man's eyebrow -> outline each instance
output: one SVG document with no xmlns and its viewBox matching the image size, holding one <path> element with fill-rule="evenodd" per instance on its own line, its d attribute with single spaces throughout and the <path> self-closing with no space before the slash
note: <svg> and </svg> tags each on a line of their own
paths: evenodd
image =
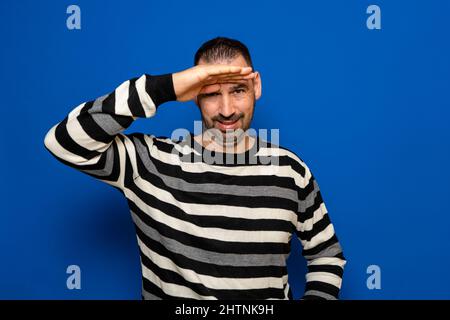
<svg viewBox="0 0 450 320">
<path fill-rule="evenodd" d="M 218 93 L 221 91 L 219 90 L 213 92 L 207 93 L 198 94 L 197 97 L 198 100 L 205 97 L 211 96 L 216 93 Z"/>
<path fill-rule="evenodd" d="M 248 86 L 246 84 L 242 83 L 234 85 L 229 89 L 233 90 L 242 89 L 248 89 Z"/>
</svg>

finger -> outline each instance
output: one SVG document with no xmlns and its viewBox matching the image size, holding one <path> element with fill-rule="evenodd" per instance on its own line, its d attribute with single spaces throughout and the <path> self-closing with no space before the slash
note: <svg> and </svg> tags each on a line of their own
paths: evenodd
<svg viewBox="0 0 450 320">
<path fill-rule="evenodd" d="M 244 81 L 244 82 L 248 80 L 253 79 L 255 78 L 256 74 L 250 74 L 246 76 L 239 75 L 235 76 L 215 76 L 210 78 L 206 83 L 207 84 L 211 84 L 219 82 L 228 81 L 226 82 L 237 81 Z"/>
<path fill-rule="evenodd" d="M 246 67 L 227 65 L 211 65 L 208 69 L 208 74 L 211 76 L 218 75 L 237 74 L 246 75 L 250 73 L 251 73 L 252 68 L 250 67 Z"/>
<path fill-rule="evenodd" d="M 222 85 L 226 84 L 230 85 L 243 84 L 248 85 L 248 82 L 245 80 L 224 80 L 220 81 L 216 84 Z"/>
<path fill-rule="evenodd" d="M 244 75 L 244 79 L 252 79 L 256 78 L 257 72 L 253 72 L 249 74 L 245 76 Z"/>
<path fill-rule="evenodd" d="M 222 79 L 215 82 L 218 84 L 242 84 L 249 85 L 249 80 L 247 79 Z"/>
<path fill-rule="evenodd" d="M 206 85 L 202 87 L 199 93 L 199 95 L 202 94 L 206 94 L 215 92 L 220 90 L 220 84 L 215 83 L 215 84 Z"/>
<path fill-rule="evenodd" d="M 247 75 L 243 75 L 231 76 L 220 77 L 220 80 L 245 80 L 254 79 L 256 77 L 256 73 L 251 73 Z"/>
<path fill-rule="evenodd" d="M 246 75 L 252 73 L 253 69 L 252 67 L 245 67 L 241 70 L 241 74 L 244 75 Z"/>
<path fill-rule="evenodd" d="M 224 74 L 212 76 L 211 78 L 217 78 L 221 79 L 228 78 L 248 79 L 252 78 L 256 76 L 256 72 L 253 72 L 249 74 L 243 74 L 245 75 L 239 74 Z"/>
<path fill-rule="evenodd" d="M 207 81 L 203 83 L 203 86 L 211 85 L 219 83 L 229 83 L 234 82 L 236 83 L 240 82 L 244 82 L 248 81 L 246 80 L 241 77 L 237 77 L 233 78 L 234 77 L 227 77 L 223 78 L 215 78 Z"/>
</svg>

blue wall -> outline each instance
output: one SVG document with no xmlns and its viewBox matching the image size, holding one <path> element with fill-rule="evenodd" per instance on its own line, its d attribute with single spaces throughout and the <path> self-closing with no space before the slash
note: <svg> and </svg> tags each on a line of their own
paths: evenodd
<svg viewBox="0 0 450 320">
<path fill-rule="evenodd" d="M 178 71 L 191 66 L 194 52 L 203 41 L 219 35 L 237 38 L 247 44 L 263 80 L 263 97 L 258 101 L 253 128 L 280 128 L 280 143 L 298 153 L 314 172 L 348 260 L 341 297 L 347 299 L 450 299 L 450 98 L 449 1 L 367 1 L 363 0 L 339 1 L 172 1 L 38 1 L 0 1 L 1 68 L 0 77 L 2 122 L 1 156 L 2 202 L 0 232 L 0 298 L 7 299 L 93 299 L 140 299 L 140 266 L 134 230 L 125 199 L 114 189 L 57 162 L 44 148 L 43 141 L 46 131 L 80 103 L 110 92 L 124 80 L 146 73 L 157 74 Z M 136 121 L 127 131 L 170 136 L 173 128 L 191 128 L 200 115 L 194 104 L 171 103 L 164 104 L 155 118 Z M 300 297 L 304 284 L 304 266 L 298 242 L 289 260 L 290 280 L 296 298 Z M 81 31 L 66 28 L 67 8 L 71 3 L 81 7 Z M 66 268 L 73 263 L 81 267 L 81 290 L 68 290 Z M 381 7 L 381 31 L 366 28 L 367 7 L 372 4 Z M 369 290 L 366 284 L 370 264 L 381 268 L 381 290 Z"/>
</svg>

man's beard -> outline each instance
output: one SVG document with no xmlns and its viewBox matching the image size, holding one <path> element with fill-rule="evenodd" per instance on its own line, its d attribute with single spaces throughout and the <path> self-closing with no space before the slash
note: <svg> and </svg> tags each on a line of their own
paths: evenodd
<svg viewBox="0 0 450 320">
<path fill-rule="evenodd" d="M 242 128 L 238 128 L 234 130 L 227 130 L 224 132 L 214 127 L 208 128 L 205 126 L 205 122 L 203 120 L 203 139 L 207 141 L 213 141 L 224 148 L 228 148 L 236 146 L 240 144 L 247 134 Z"/>
<path fill-rule="evenodd" d="M 229 119 L 225 119 L 219 115 L 212 118 L 212 122 L 210 127 L 207 126 L 204 118 L 203 117 L 202 125 L 203 139 L 207 141 L 211 140 L 215 142 L 224 148 L 232 148 L 240 144 L 244 138 L 248 135 L 247 130 L 250 128 L 245 128 L 229 129 L 224 132 L 214 127 L 214 121 L 220 121 L 224 120 L 231 121 Z M 243 113 L 235 117 L 230 119 L 232 120 L 240 121 L 244 117 Z M 250 124 L 253 117 L 255 106 L 254 102 L 252 112 L 250 116 L 250 120 L 248 123 Z"/>
</svg>

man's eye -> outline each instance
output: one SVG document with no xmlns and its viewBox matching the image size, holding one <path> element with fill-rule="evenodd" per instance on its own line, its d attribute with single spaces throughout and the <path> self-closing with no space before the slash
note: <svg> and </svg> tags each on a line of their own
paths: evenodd
<svg viewBox="0 0 450 320">
<path fill-rule="evenodd" d="M 216 92 L 211 93 L 205 94 L 206 97 L 209 97 L 216 96 L 220 93 Z"/>
<path fill-rule="evenodd" d="M 243 93 L 246 91 L 243 89 L 237 89 L 232 92 L 236 93 Z"/>
</svg>

